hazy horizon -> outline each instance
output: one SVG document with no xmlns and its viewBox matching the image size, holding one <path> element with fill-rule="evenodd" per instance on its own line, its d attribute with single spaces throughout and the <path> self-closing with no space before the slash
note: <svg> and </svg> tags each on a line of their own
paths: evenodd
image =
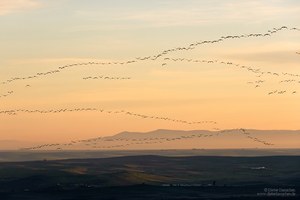
<svg viewBox="0 0 300 200">
<path fill-rule="evenodd" d="M 296 149 L 300 147 L 300 130 L 261 130 L 247 129 L 243 130 L 239 129 L 217 131 L 199 130 L 176 130 L 159 129 L 146 132 L 135 132 L 125 131 L 108 136 L 89 138 L 81 138 L 77 140 L 71 140 L 64 142 L 59 142 L 55 141 L 52 143 L 48 141 L 42 142 L 36 142 L 28 140 L 0 140 L 0 151 L 11 150 L 23 150 L 48 151 L 59 150 L 63 151 L 82 150 L 93 150 L 97 151 L 102 150 L 139 150 L 188 149 L 253 149 L 257 148 L 262 149 Z"/>
</svg>

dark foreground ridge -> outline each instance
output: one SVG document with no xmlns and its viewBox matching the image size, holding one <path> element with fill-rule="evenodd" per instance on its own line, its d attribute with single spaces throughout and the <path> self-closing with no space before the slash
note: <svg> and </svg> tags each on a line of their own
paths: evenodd
<svg viewBox="0 0 300 200">
<path fill-rule="evenodd" d="M 40 161 L 0 163 L 0 192 L 1 200 L 30 199 L 101 199 L 205 199 L 299 199 L 300 179 L 299 165 L 300 161 L 300 156 L 278 156 L 256 157 L 231 157 L 209 156 L 175 157 L 149 156 L 133 156 L 93 159 L 75 159 L 52 161 Z"/>
</svg>

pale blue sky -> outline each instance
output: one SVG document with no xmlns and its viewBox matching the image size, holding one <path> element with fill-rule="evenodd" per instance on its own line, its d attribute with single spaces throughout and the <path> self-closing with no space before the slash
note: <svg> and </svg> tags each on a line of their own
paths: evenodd
<svg viewBox="0 0 300 200">
<path fill-rule="evenodd" d="M 154 0 L 150 1 L 132 0 L 114 0 L 110 1 L 96 0 L 83 1 L 77 0 L 4 0 L 0 9 L 0 17 L 1 31 L 0 40 L 1 44 L 0 51 L 2 59 L 30 58 L 84 57 L 101 58 L 122 58 L 139 54 L 151 52 L 197 40 L 212 38 L 224 34 L 263 31 L 269 28 L 285 25 L 298 25 L 300 21 L 300 1 L 292 0 L 256 0 L 252 1 L 244 0 L 211 0 L 207 1 L 195 0 Z M 5 4 L 12 4 L 16 3 L 5 9 Z"/>
</svg>

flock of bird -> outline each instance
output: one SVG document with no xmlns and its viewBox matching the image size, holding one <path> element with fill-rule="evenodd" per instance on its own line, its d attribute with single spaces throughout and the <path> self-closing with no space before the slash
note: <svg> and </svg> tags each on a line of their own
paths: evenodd
<svg viewBox="0 0 300 200">
<path fill-rule="evenodd" d="M 240 64 L 227 61 L 211 60 L 197 60 L 185 58 L 167 58 L 169 57 L 163 59 L 166 61 L 183 62 L 183 61 L 188 62 L 198 63 L 215 64 L 221 64 L 230 66 L 239 67 L 241 69 L 247 70 L 249 72 L 253 73 L 257 75 L 258 74 L 260 75 L 265 73 L 266 72 L 262 72 L 260 68 L 256 68 L 249 66 L 242 65 Z M 270 75 L 277 75 L 278 77 L 278 74 L 273 72 L 270 72 Z"/>
<path fill-rule="evenodd" d="M 13 94 L 15 92 L 13 91 L 9 91 L 3 94 L 0 94 L 0 98 L 8 97 L 9 96 Z"/>
<path fill-rule="evenodd" d="M 195 49 L 198 46 L 223 42 L 230 39 L 239 39 L 257 37 L 269 37 L 278 32 L 284 30 L 296 31 L 300 31 L 300 29 L 295 27 L 291 28 L 288 28 L 287 26 L 283 26 L 279 28 L 274 28 L 264 33 L 253 33 L 249 34 L 235 35 L 221 36 L 220 38 L 213 40 L 206 40 L 199 42 L 192 43 L 185 47 L 179 47 L 166 50 L 165 50 L 158 54 L 153 56 L 139 57 L 135 59 L 139 60 L 157 60 L 157 59 L 166 55 L 172 52 L 181 51 L 186 51 Z"/>
<path fill-rule="evenodd" d="M 28 80 L 37 78 L 50 75 L 56 74 L 62 72 L 62 70 L 78 66 L 84 66 L 101 65 L 101 66 L 108 65 L 122 65 L 134 63 L 137 61 L 131 60 L 130 61 L 120 62 L 89 62 L 75 63 L 62 66 L 55 70 L 53 70 L 46 72 L 39 72 L 33 75 L 24 77 L 14 77 L 0 83 L 2 85 L 10 84 L 11 83 L 17 81 L 24 80 Z"/>
<path fill-rule="evenodd" d="M 237 131 L 240 134 L 245 135 L 249 139 L 256 142 L 269 146 L 274 144 L 265 141 L 253 136 L 248 132 L 244 129 L 231 129 L 229 130 L 222 130 L 215 132 L 207 134 L 201 133 L 198 134 L 196 133 L 188 135 L 181 135 L 174 137 L 151 137 L 133 138 L 111 137 L 100 137 L 83 140 L 74 140 L 67 143 L 52 143 L 35 146 L 34 147 L 22 148 L 22 150 L 38 150 L 51 149 L 62 150 L 69 147 L 82 144 L 93 148 L 102 149 L 110 149 L 130 146 L 135 145 L 145 145 L 162 143 L 183 140 L 201 138 L 208 138 L 218 136 L 225 133 L 233 133 Z M 102 146 L 98 145 L 102 142 L 106 143 L 119 142 L 126 142 L 128 143 L 114 144 Z"/>
<path fill-rule="evenodd" d="M 279 82 L 281 83 L 287 83 L 296 82 L 298 80 L 292 79 L 287 79 L 289 80 L 283 80 Z M 300 83 L 300 81 L 297 82 Z"/>
<path fill-rule="evenodd" d="M 173 61 L 174 62 L 187 62 L 213 64 L 221 64 L 238 68 L 254 74 L 259 80 L 248 82 L 248 84 L 253 84 L 255 88 L 258 88 L 267 81 L 260 78 L 266 75 L 279 77 L 284 76 L 289 76 L 295 78 L 300 78 L 299 74 L 273 72 L 271 71 L 263 71 L 261 68 L 253 67 L 227 61 L 209 60 L 196 60 L 185 58 L 173 58 L 165 57 L 170 53 L 180 51 L 186 51 L 193 50 L 202 45 L 214 44 L 223 42 L 227 40 L 249 38 L 270 37 L 280 31 L 286 30 L 293 31 L 300 31 L 300 28 L 288 28 L 286 25 L 279 28 L 274 28 L 264 33 L 254 33 L 248 34 L 223 36 L 214 40 L 206 40 L 189 44 L 189 45 L 182 47 L 178 47 L 162 51 L 161 53 L 154 55 L 150 55 L 143 57 L 137 57 L 134 59 L 123 61 L 93 62 L 85 62 L 69 64 L 61 66 L 56 69 L 45 72 L 39 72 L 34 74 L 34 75 L 22 77 L 14 77 L 0 83 L 0 85 L 7 85 L 16 81 L 35 79 L 41 77 L 52 75 L 62 72 L 64 70 L 76 67 L 86 67 L 98 65 L 105 66 L 128 65 L 142 61 L 153 61 L 162 58 L 163 60 L 162 66 L 167 66 L 167 62 Z M 74 112 L 93 111 L 102 112 L 110 114 L 123 114 L 138 117 L 144 119 L 151 119 L 168 121 L 186 124 L 218 124 L 214 121 L 191 121 L 168 118 L 168 117 L 153 116 L 135 113 L 122 110 L 118 111 L 106 110 L 98 108 L 76 108 L 74 109 L 63 109 L 41 110 L 16 109 L 10 110 L 0 110 L 0 114 L 12 115 L 16 115 L 19 113 L 37 113 L 42 114 Z M 142 140 L 138 139 L 132 139 L 133 143 L 125 144 L 120 144 L 116 146 L 110 146 L 100 147 L 96 145 L 97 142 L 104 141 L 101 137 L 85 140 L 70 141 L 70 143 L 60 144 L 59 143 L 53 144 L 46 144 L 25 149 L 32 150 L 54 147 L 61 149 L 65 147 L 74 145 L 78 143 L 86 143 L 90 145 L 93 143 L 93 148 L 111 148 L 122 147 L 137 144 L 149 144 L 152 142 L 161 143 L 170 141 L 194 138 L 199 137 L 211 137 L 223 133 L 230 132 L 234 130 L 221 130 L 215 127 L 215 130 L 218 130 L 217 134 L 211 134 L 184 136 L 173 138 L 147 138 Z M 132 77 L 121 77 L 99 76 L 90 76 L 82 78 L 85 80 L 102 79 L 107 80 L 128 80 Z M 238 129 L 241 134 L 254 141 L 266 145 L 274 145 L 253 136 L 244 129 Z M 283 94 L 287 93 L 287 90 L 275 90 L 268 93 L 269 95 L 274 94 Z M 281 80 L 279 83 L 291 83 L 296 82 L 300 83 L 300 81 L 295 79 Z M 10 96 L 14 91 L 10 91 L 0 96 L 0 98 Z M 296 90 L 291 93 L 296 95 Z M 26 85 L 26 87 L 31 87 L 30 85 Z"/>
<path fill-rule="evenodd" d="M 163 61 L 184 62 L 202 63 L 211 64 L 222 64 L 224 65 L 236 67 L 257 75 L 257 77 L 261 77 L 264 75 L 278 76 L 276 77 L 283 76 L 300 77 L 300 75 L 298 74 L 282 72 L 283 73 L 268 71 L 262 71 L 262 69 L 261 68 L 243 65 L 239 63 L 235 63 L 231 61 L 208 60 L 191 59 L 185 58 L 172 58 L 166 57 Z M 102 63 L 97 62 L 77 63 L 69 65 L 66 65 L 62 67 L 58 67 L 61 69 L 67 68 L 73 66 L 88 65 L 99 64 L 103 65 L 120 64 L 127 64 L 135 62 L 136 61 L 128 61 L 126 62 L 106 62 L 108 63 L 100 62 Z M 59 70 L 55 70 L 44 73 L 37 73 L 37 75 L 20 78 L 16 77 L 1 83 L 4 84 L 11 83 L 11 82 L 19 80 L 23 80 L 36 78 L 39 76 L 44 76 L 60 72 Z M 112 80 L 129 80 L 132 78 L 130 77 L 117 77 L 105 76 L 101 75 L 103 76 L 94 76 L 84 77 L 83 80 L 93 80 L 97 79 Z M 266 82 L 267 81 L 257 80 L 259 81 L 251 82 L 246 82 L 249 84 L 254 84 L 256 88 L 260 87 L 262 83 Z M 283 80 L 278 83 L 290 83 L 295 82 L 300 83 L 300 80 L 290 79 L 288 80 Z M 13 92 L 14 91 L 10 91 L 6 94 L 0 95 L 0 99 L 2 97 L 6 97 L 12 94 Z M 279 93 L 270 91 L 268 94 L 283 94 L 288 92 Z M 292 90 L 292 94 L 296 94 L 297 92 Z M 167 65 L 167 63 L 162 63 L 163 66 Z M 25 87 L 31 87 L 30 85 L 26 85 Z"/>
<path fill-rule="evenodd" d="M 241 69 L 247 70 L 249 72 L 253 73 L 258 76 L 260 77 L 264 75 L 279 76 L 287 76 L 296 77 L 300 77 L 300 74 L 289 73 L 283 72 L 282 73 L 270 71 L 262 71 L 262 69 L 257 67 L 253 67 L 240 64 L 241 63 L 236 63 L 229 61 L 210 60 L 202 60 L 183 58 L 171 58 L 167 57 L 163 59 L 166 61 L 183 62 L 183 61 L 188 62 L 200 63 L 213 64 L 221 64 L 230 66 L 237 67 Z"/>
<path fill-rule="evenodd" d="M 246 137 L 256 142 L 262 143 L 263 144 L 267 146 L 269 146 L 274 145 L 274 144 L 267 142 L 256 137 L 254 137 L 250 134 L 252 133 L 246 132 L 246 130 L 244 129 L 240 129 L 243 134 L 247 136 Z"/>
<path fill-rule="evenodd" d="M 278 94 L 282 94 L 286 93 L 285 89 L 284 91 L 281 91 L 275 90 L 270 92 L 269 91 L 268 95 Z"/>
<path fill-rule="evenodd" d="M 282 73 L 270 71 L 264 71 L 261 69 L 262 68 L 243 65 L 239 63 L 235 63 L 230 61 L 208 60 L 189 59 L 187 58 L 171 58 L 167 57 L 163 59 L 165 62 L 169 61 L 176 62 L 190 62 L 197 63 L 216 64 L 221 64 L 238 68 L 245 70 L 256 75 L 256 77 L 261 78 L 266 75 L 271 76 L 281 77 L 284 76 L 298 77 L 300 78 L 300 74 L 296 74 L 283 72 Z M 266 82 L 266 80 L 262 80 L 260 79 L 255 81 L 247 82 L 247 84 L 253 84 L 255 88 L 259 88 L 262 84 Z M 290 79 L 286 80 L 283 80 L 278 83 L 290 83 L 295 82 L 300 83 L 300 80 Z M 283 93 L 279 91 L 277 94 L 282 94 L 287 93 L 286 89 Z M 296 94 L 296 91 L 292 91 L 291 94 Z M 267 94 L 276 94 L 271 92 L 270 92 Z M 163 64 L 167 65 L 167 63 L 163 63 Z"/>
<path fill-rule="evenodd" d="M 253 33 L 249 34 L 235 35 L 223 36 L 218 39 L 214 40 L 207 40 L 199 42 L 192 43 L 190 44 L 186 47 L 179 47 L 162 51 L 161 53 L 152 56 L 138 57 L 137 58 L 125 61 L 121 61 L 99 62 L 93 62 L 95 61 L 76 63 L 70 64 L 59 67 L 55 70 L 53 70 L 46 72 L 40 72 L 30 76 L 22 77 L 14 77 L 2 82 L 0 82 L 2 85 L 11 83 L 15 81 L 32 79 L 37 78 L 41 76 L 45 76 L 55 74 L 60 72 L 65 69 L 81 66 L 102 65 L 100 66 L 107 65 L 126 65 L 134 63 L 136 63 L 139 61 L 152 60 L 156 60 L 161 57 L 165 56 L 170 53 L 173 52 L 186 50 L 190 50 L 194 49 L 198 46 L 206 44 L 210 44 L 222 42 L 229 39 L 238 39 L 256 37 L 269 37 L 274 34 L 280 31 L 284 30 L 299 31 L 300 29 L 298 28 L 288 28 L 287 26 L 283 26 L 279 28 L 274 28 L 271 30 L 269 30 L 265 33 Z"/>
<path fill-rule="evenodd" d="M 116 77 L 102 76 L 93 76 L 95 77 L 90 76 L 88 77 L 84 77 L 83 80 L 88 80 L 93 79 L 91 80 L 97 79 L 112 80 L 129 80 L 132 78 L 130 77 Z"/>
<path fill-rule="evenodd" d="M 213 121 L 191 121 L 176 119 L 174 119 L 167 117 L 153 116 L 141 114 L 136 113 L 123 110 L 119 110 L 115 111 L 102 109 L 98 108 L 77 108 L 73 109 L 65 109 L 37 110 L 20 109 L 8 110 L 0 110 L 0 114 L 15 115 L 19 113 L 31 113 L 48 114 L 52 113 L 53 114 L 57 113 L 76 112 L 82 112 L 95 111 L 110 114 L 123 114 L 131 116 L 138 117 L 144 119 L 149 119 L 160 120 L 169 121 L 177 123 L 190 124 L 217 124 L 217 122 Z"/>
</svg>

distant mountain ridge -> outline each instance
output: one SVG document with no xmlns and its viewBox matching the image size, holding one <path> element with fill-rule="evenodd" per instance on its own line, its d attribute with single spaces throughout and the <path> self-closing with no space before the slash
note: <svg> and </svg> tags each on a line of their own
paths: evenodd
<svg viewBox="0 0 300 200">
<path fill-rule="evenodd" d="M 112 136 L 107 136 L 109 139 L 109 137 L 128 136 L 132 136 L 149 135 L 155 135 L 164 134 L 162 135 L 170 134 L 174 135 L 178 134 L 183 135 L 181 134 L 196 133 L 217 133 L 221 131 L 200 130 L 180 130 L 162 129 L 158 129 L 156 130 L 145 132 L 133 132 L 127 131 L 121 132 Z M 300 130 L 267 130 L 249 129 L 244 129 L 251 132 L 252 132 L 271 133 L 269 132 L 278 134 L 281 133 L 295 133 L 300 134 Z M 223 131 L 239 130 L 237 129 L 227 129 Z"/>
<path fill-rule="evenodd" d="M 147 132 L 133 132 L 125 131 L 111 136 L 101 137 L 96 137 L 88 139 L 73 141 L 68 142 L 70 143 L 59 143 L 59 145 L 50 146 L 52 144 L 37 144 L 43 147 L 41 148 L 36 148 L 31 150 L 123 150 L 151 150 L 174 149 L 230 149 L 253 148 L 300 148 L 300 130 L 267 130 L 245 129 L 232 129 L 220 131 L 196 130 L 178 130 L 158 129 Z M 22 148 L 30 146 L 30 142 L 23 143 L 20 141 L 0 141 L 0 150 L 9 150 Z"/>
<path fill-rule="evenodd" d="M 201 130 L 178 130 L 162 129 L 159 129 L 155 130 L 147 132 L 132 132 L 126 131 L 116 134 L 112 136 L 107 136 L 110 137 L 119 137 L 119 136 L 123 137 L 130 136 L 128 137 L 137 136 L 145 135 L 149 136 L 151 135 L 153 136 L 157 136 L 162 134 L 162 136 L 169 135 L 167 134 L 174 135 L 178 134 L 182 135 L 184 133 L 200 133 L 198 132 L 205 133 L 214 133 L 217 131 Z"/>
</svg>

